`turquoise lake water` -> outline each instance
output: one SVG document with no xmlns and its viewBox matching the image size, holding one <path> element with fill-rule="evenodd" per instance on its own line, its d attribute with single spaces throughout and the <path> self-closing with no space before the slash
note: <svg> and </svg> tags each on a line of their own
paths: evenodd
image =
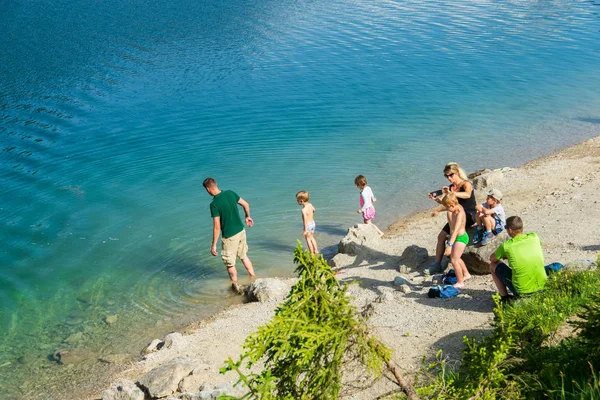
<svg viewBox="0 0 600 400">
<path fill-rule="evenodd" d="M 61 378 L 74 387 L 86 386 L 90 374 L 105 368 L 96 358 L 118 354 L 136 355 L 149 340 L 237 301 L 228 291 L 228 278 L 219 258 L 210 257 L 211 223 L 208 207 L 210 200 L 200 182 L 213 175 L 223 189 L 233 189 L 250 203 L 255 226 L 248 230 L 250 256 L 261 276 L 289 276 L 293 274 L 292 251 L 303 230 L 294 193 L 307 189 L 317 210 L 317 241 L 329 254 L 357 217 L 358 193 L 352 182 L 357 174 L 365 174 L 378 199 L 376 223 L 383 228 L 401 216 L 432 205 L 425 194 L 445 183 L 441 171 L 447 161 L 458 161 L 467 171 L 515 165 L 600 134 L 600 1 L 318 1 L 136 1 L 4 0 L 0 9 L 0 184 L 0 242 L 0 398 L 50 398 Z M 52 353 L 63 348 L 83 349 L 91 354 L 82 374 L 55 362 Z M 106 324 L 106 316 L 117 316 L 117 323 Z"/>
</svg>

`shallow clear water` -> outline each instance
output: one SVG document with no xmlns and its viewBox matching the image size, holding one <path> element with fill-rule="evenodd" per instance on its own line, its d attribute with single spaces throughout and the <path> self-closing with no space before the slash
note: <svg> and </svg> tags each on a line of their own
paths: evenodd
<svg viewBox="0 0 600 400">
<path fill-rule="evenodd" d="M 41 385 L 33 376 L 65 377 L 69 374 L 50 357 L 60 348 L 84 348 L 101 355 L 131 353 L 153 337 L 236 301 L 227 290 L 227 276 L 218 258 L 210 257 L 211 222 L 208 210 L 210 199 L 200 184 L 205 177 L 213 175 L 224 189 L 232 189 L 250 202 L 256 226 L 249 230 L 250 253 L 260 276 L 291 276 L 291 252 L 301 234 L 300 213 L 293 194 L 307 189 L 317 210 L 317 239 L 322 248 L 334 245 L 357 218 L 358 195 L 352 181 L 358 173 L 366 175 L 378 199 L 376 223 L 385 227 L 400 215 L 430 206 L 425 193 L 445 183 L 440 171 L 447 161 L 458 161 L 469 171 L 487 167 L 513 166 L 600 133 L 600 3 L 593 1 L 449 1 L 437 2 L 357 1 L 143 2 L 7 1 L 0 8 L 0 180 L 3 189 L 0 195 L 0 330 L 0 397 L 19 398 Z M 109 314 L 119 317 L 114 325 L 104 323 Z"/>
</svg>

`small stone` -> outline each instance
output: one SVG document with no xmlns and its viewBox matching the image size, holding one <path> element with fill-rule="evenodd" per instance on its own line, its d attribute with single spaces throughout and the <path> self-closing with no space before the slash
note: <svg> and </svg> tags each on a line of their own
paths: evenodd
<svg viewBox="0 0 600 400">
<path fill-rule="evenodd" d="M 406 274 L 410 272 L 410 268 L 408 266 L 401 264 L 403 265 L 399 265 L 398 270 L 401 273 Z"/>
<path fill-rule="evenodd" d="M 59 361 L 60 364 L 67 365 L 77 364 L 87 360 L 91 357 L 90 351 L 85 349 L 62 349 L 55 352 L 53 356 L 55 360 Z"/>
<path fill-rule="evenodd" d="M 393 300 L 394 297 L 392 292 L 386 291 L 385 290 L 375 301 L 378 303 L 386 303 Z"/>
<path fill-rule="evenodd" d="M 111 325 L 117 322 L 118 319 L 117 315 L 107 315 L 104 320 L 106 324 Z"/>
<path fill-rule="evenodd" d="M 404 285 L 400 285 L 398 290 L 403 293 L 406 294 L 411 293 L 411 290 L 409 286 L 405 284 Z"/>
<path fill-rule="evenodd" d="M 411 282 L 415 284 L 422 284 L 425 278 L 423 277 L 418 276 L 416 277 L 411 278 Z"/>
<path fill-rule="evenodd" d="M 65 344 L 66 343 L 71 344 L 76 344 L 82 341 L 84 336 L 83 332 L 77 332 L 64 339 Z"/>
<path fill-rule="evenodd" d="M 402 276 L 396 276 L 394 280 L 394 285 L 399 286 L 403 285 L 408 284 L 408 283 L 407 279 Z"/>
<path fill-rule="evenodd" d="M 159 350 L 163 347 L 164 343 L 164 342 L 158 339 L 154 339 L 148 346 L 141 351 L 142 355 L 150 354 Z"/>
</svg>

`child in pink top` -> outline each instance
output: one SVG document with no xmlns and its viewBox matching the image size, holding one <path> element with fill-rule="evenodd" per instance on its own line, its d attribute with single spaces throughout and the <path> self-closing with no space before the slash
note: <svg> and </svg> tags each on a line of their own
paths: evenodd
<svg viewBox="0 0 600 400">
<path fill-rule="evenodd" d="M 365 224 L 370 224 L 372 219 L 375 217 L 376 213 L 373 204 L 376 200 L 372 190 L 367 184 L 366 178 L 362 175 L 358 175 L 355 179 L 355 184 L 360 190 L 360 204 L 361 208 L 356 211 L 363 215 L 363 219 Z M 373 225 L 377 231 L 380 236 L 383 236 L 384 234 L 377 226 Z"/>
</svg>

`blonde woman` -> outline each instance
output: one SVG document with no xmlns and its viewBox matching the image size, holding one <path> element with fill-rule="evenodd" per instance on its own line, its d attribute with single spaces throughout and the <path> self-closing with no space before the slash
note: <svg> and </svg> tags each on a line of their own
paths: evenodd
<svg viewBox="0 0 600 400">
<path fill-rule="evenodd" d="M 466 215 L 465 228 L 466 230 L 475 223 L 477 201 L 476 202 L 474 189 L 465 172 L 458 163 L 452 162 L 446 165 L 443 171 L 445 178 L 449 181 L 449 185 L 442 187 L 442 195 L 437 197 L 430 193 L 429 197 L 441 205 L 443 197 L 451 191 L 456 197 L 458 202 L 464 210 Z M 450 234 L 450 225 L 448 222 L 442 229 L 438 235 L 437 240 L 435 262 L 429 266 L 429 273 L 440 272 L 442 268 L 441 263 L 444 253 L 446 240 Z M 432 216 L 434 216 L 445 208 L 433 210 Z"/>
</svg>

